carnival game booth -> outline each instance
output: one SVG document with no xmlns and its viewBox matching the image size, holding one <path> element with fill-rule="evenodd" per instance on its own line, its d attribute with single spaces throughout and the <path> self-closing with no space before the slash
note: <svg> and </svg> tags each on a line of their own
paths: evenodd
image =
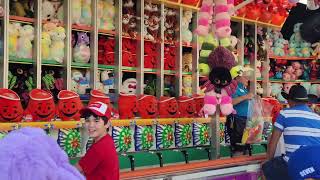
<svg viewBox="0 0 320 180">
<path fill-rule="evenodd" d="M 287 83 L 303 83 L 318 96 L 317 56 L 319 52 L 318 46 L 313 49 L 308 43 L 304 44 L 295 38 L 289 42 L 282 38 L 280 30 L 294 2 L 280 1 L 205 1 L 123 0 L 115 1 L 111 0 L 81 1 L 44 0 L 32 1 L 25 0 L 9 1 L 1 0 L 1 85 L 4 89 L 0 90 L 0 133 L 2 137 L 12 130 L 27 126 L 43 128 L 66 152 L 70 158 L 71 163 L 75 163 L 90 147 L 92 140 L 86 135 L 78 110 L 87 104 L 98 100 L 106 103 L 113 107 L 112 128 L 108 131 L 113 138 L 118 152 L 122 179 L 172 178 L 177 179 L 192 177 L 205 178 L 218 178 L 255 179 L 259 174 L 259 164 L 265 160 L 265 143 L 272 129 L 271 118 L 277 111 L 279 101 L 285 105 L 280 93 L 282 89 L 288 90 Z M 229 76 L 229 70 L 238 64 L 253 69 L 250 81 L 250 91 L 260 96 L 260 110 L 256 115 L 251 127 L 247 129 L 247 137 L 255 137 L 252 142 L 243 141 L 247 146 L 243 156 L 230 158 L 234 155 L 229 150 L 229 139 L 225 132 L 225 116 L 231 113 L 230 94 L 235 90 L 236 84 L 232 79 L 225 79 L 226 83 L 222 87 L 210 81 L 211 71 L 217 79 Z M 227 103 L 213 104 L 205 97 L 220 98 L 223 93 Z M 261 111 L 268 106 L 269 112 Z M 298 26 L 292 36 L 298 33 Z M 270 99 L 271 95 L 279 100 Z"/>
</svg>

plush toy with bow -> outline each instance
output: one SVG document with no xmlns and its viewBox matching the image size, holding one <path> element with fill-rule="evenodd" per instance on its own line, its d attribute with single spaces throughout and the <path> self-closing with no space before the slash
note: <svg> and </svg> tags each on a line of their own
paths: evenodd
<svg viewBox="0 0 320 180">
<path fill-rule="evenodd" d="M 34 89 L 29 93 L 30 99 L 28 105 L 24 113 L 25 121 L 52 121 L 56 113 L 54 101 L 52 95 L 48 92 L 44 90 L 38 89 Z"/>
<path fill-rule="evenodd" d="M 73 54 L 74 60 L 75 62 L 88 63 L 90 59 L 90 46 L 89 48 L 90 40 L 88 34 L 85 32 L 78 32 L 77 35 L 78 36 L 77 43 L 74 49 Z"/>
<path fill-rule="evenodd" d="M 129 78 L 125 80 L 122 84 L 121 93 L 126 94 L 136 94 L 136 90 L 137 82 L 135 78 Z"/>
<path fill-rule="evenodd" d="M 207 84 L 206 94 L 204 98 L 204 104 L 203 110 L 205 115 L 212 115 L 215 113 L 217 104 L 220 104 L 221 113 L 224 115 L 228 115 L 236 112 L 233 108 L 231 94 L 228 94 L 225 88 L 231 84 L 232 80 L 230 72 L 231 68 L 235 66 L 235 62 L 233 54 L 230 51 L 223 47 L 218 47 L 211 53 L 209 57 L 208 62 L 211 67 L 211 71 L 209 75 L 210 82 L 208 86 Z"/>
<path fill-rule="evenodd" d="M 22 118 L 23 114 L 23 109 L 20 101 L 20 97 L 13 91 L 8 89 L 0 88 L 0 104 L 2 104 L 0 107 L 0 122 L 20 122 Z"/>
<path fill-rule="evenodd" d="M 162 118 L 174 118 L 178 117 L 179 114 L 177 113 L 179 112 L 177 100 L 173 97 L 169 97 L 161 96 L 159 102 L 158 108 L 159 106 L 159 117 Z"/>
<path fill-rule="evenodd" d="M 142 119 L 143 118 L 156 118 L 158 114 L 158 102 L 155 96 L 147 95 L 142 95 L 138 97 L 138 111 Z"/>
<path fill-rule="evenodd" d="M 57 110 L 57 114 L 61 119 L 62 121 L 75 120 L 79 121 L 80 119 L 80 111 L 83 107 L 82 103 L 78 94 L 74 92 L 66 90 L 63 90 L 59 92 L 58 96 L 59 102 L 58 100 Z"/>
</svg>

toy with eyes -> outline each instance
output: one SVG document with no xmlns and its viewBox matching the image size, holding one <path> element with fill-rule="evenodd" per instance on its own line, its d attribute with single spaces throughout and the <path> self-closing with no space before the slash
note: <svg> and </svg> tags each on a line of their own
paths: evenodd
<svg viewBox="0 0 320 180">
<path fill-rule="evenodd" d="M 235 66 L 236 63 L 233 54 L 227 49 L 223 47 L 218 47 L 209 55 L 208 62 L 212 69 L 209 75 L 209 82 L 206 82 L 206 90 L 204 99 L 204 103 L 203 112 L 205 116 L 214 114 L 216 110 L 216 104 L 220 104 L 221 113 L 224 115 L 228 115 L 236 112 L 233 108 L 232 102 L 232 98 L 229 96 L 232 94 L 232 90 L 229 90 L 229 84 L 233 85 L 231 76 L 230 72 L 231 68 Z"/>
<path fill-rule="evenodd" d="M 130 119 L 134 118 L 136 113 L 138 112 L 137 107 L 137 99 L 135 95 L 130 94 L 126 94 L 120 93 L 118 103 L 119 110 L 119 114 L 121 119 Z"/>
<path fill-rule="evenodd" d="M 159 106 L 158 104 L 159 112 L 159 117 L 162 118 L 174 118 L 178 116 L 178 104 L 175 98 L 173 97 L 166 97 L 162 96 L 161 98 L 160 96 Z"/>
<path fill-rule="evenodd" d="M 137 82 L 135 78 L 129 78 L 125 80 L 122 84 L 121 93 L 128 94 L 136 94 L 136 90 Z"/>
<path fill-rule="evenodd" d="M 29 102 L 24 114 L 25 114 L 25 120 L 28 121 L 51 121 L 54 117 L 56 112 L 55 107 L 54 101 L 52 95 L 48 92 L 41 89 L 33 89 L 29 94 L 30 98 Z"/>
<path fill-rule="evenodd" d="M 190 98 L 186 96 L 180 96 L 178 100 L 179 114 L 180 117 L 183 118 L 190 117 L 188 118 L 194 117 L 195 109 L 195 105 L 193 99 L 194 98 Z"/>
<path fill-rule="evenodd" d="M 1 88 L 0 91 L 0 105 L 1 103 L 0 110 L 0 122 L 17 122 L 21 121 L 23 114 L 23 109 L 20 100 L 19 96 L 13 91 L 8 89 Z"/>
<path fill-rule="evenodd" d="M 59 92 L 58 97 L 59 100 L 57 108 L 57 113 L 59 117 L 60 117 L 62 121 L 75 120 L 79 121 L 80 119 L 80 115 L 79 111 L 83 108 L 80 98 L 78 94 L 72 91 L 64 90 L 63 90 Z"/>
<path fill-rule="evenodd" d="M 154 96 L 148 95 L 140 95 L 138 99 L 138 111 L 142 119 L 143 118 L 153 118 L 157 117 L 158 111 L 158 104 L 157 100 Z"/>
</svg>

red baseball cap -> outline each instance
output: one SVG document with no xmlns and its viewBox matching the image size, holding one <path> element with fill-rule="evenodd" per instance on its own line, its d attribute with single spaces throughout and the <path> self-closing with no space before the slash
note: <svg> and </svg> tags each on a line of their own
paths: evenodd
<svg viewBox="0 0 320 180">
<path fill-rule="evenodd" d="M 103 117 L 107 117 L 109 120 L 111 117 L 111 111 L 107 104 L 97 101 L 97 102 L 92 103 L 86 107 L 81 110 L 80 113 L 82 114 L 89 111 L 93 113 L 98 116 Z"/>
</svg>

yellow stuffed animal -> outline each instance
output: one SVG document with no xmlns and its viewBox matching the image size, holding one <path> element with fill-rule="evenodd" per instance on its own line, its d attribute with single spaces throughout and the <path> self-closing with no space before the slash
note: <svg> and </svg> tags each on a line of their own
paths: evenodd
<svg viewBox="0 0 320 180">
<path fill-rule="evenodd" d="M 8 31 L 9 35 L 9 56 L 14 57 L 16 56 L 17 50 L 17 44 L 20 28 L 21 30 L 21 24 L 19 23 L 9 23 Z"/>
<path fill-rule="evenodd" d="M 183 72 L 192 72 L 192 54 L 190 53 L 185 53 L 182 58 L 183 66 Z"/>
<path fill-rule="evenodd" d="M 51 38 L 49 33 L 47 32 L 42 32 L 41 43 L 41 49 L 42 47 L 41 51 L 42 59 L 44 59 L 48 60 L 50 56 L 50 52 Z"/>
<path fill-rule="evenodd" d="M 314 47 L 314 50 L 312 54 L 314 56 L 318 58 L 316 59 L 320 59 L 320 42 L 318 42 L 313 44 L 312 43 L 312 47 Z"/>
</svg>

